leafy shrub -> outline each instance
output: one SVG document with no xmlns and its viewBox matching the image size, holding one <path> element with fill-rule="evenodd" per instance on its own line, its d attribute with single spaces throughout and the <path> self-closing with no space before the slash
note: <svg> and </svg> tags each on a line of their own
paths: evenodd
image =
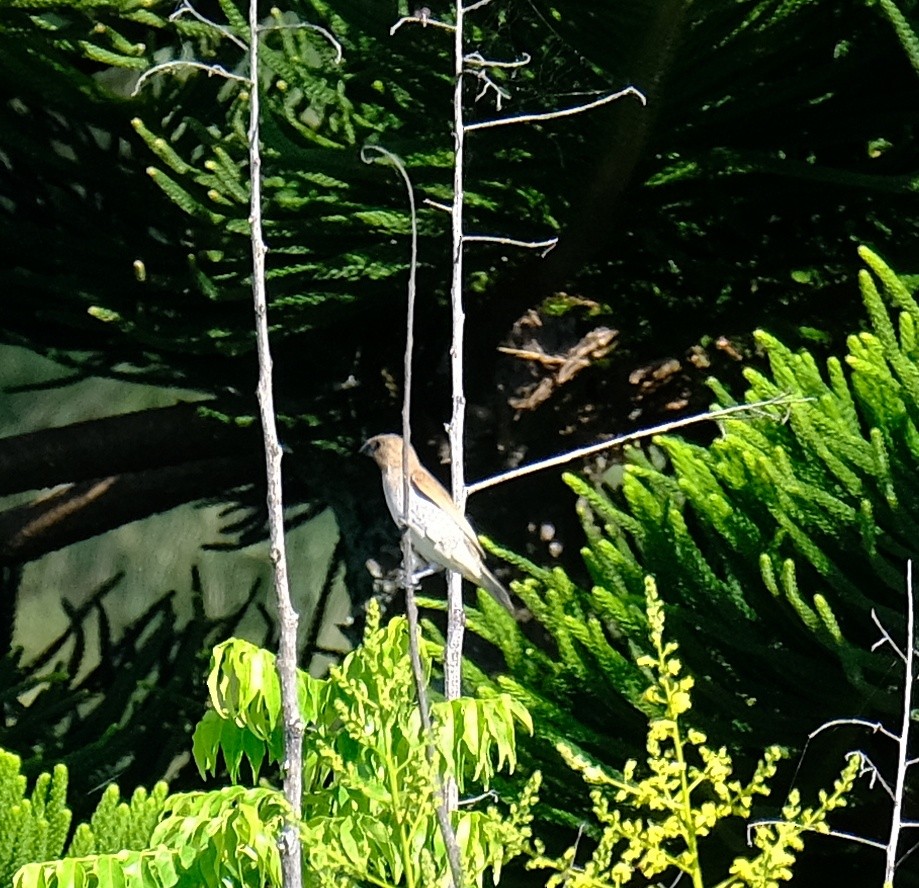
<svg viewBox="0 0 919 888">
<path fill-rule="evenodd" d="M 527 710 L 509 696 L 484 690 L 479 696 L 432 703 L 434 734 L 429 743 L 421 727 L 408 652 L 407 623 L 401 617 L 381 628 L 378 609 L 372 607 L 363 644 L 323 680 L 299 673 L 300 703 L 307 729 L 304 768 L 304 806 L 300 823 L 305 885 L 390 884 L 438 884 L 450 870 L 436 819 L 435 797 L 443 774 L 454 774 L 461 794 L 473 785 L 487 790 L 498 770 L 513 771 L 517 763 L 515 725 L 533 730 Z M 31 864 L 18 871 L 16 888 L 62 888 L 94 881 L 102 888 L 134 880 L 139 885 L 165 887 L 228 883 L 251 885 L 278 884 L 281 873 L 276 835 L 291 812 L 281 792 L 268 786 L 250 787 L 237 785 L 213 791 L 177 794 L 164 799 L 162 816 L 143 848 Z M 273 654 L 233 638 L 215 648 L 208 684 L 213 707 L 199 724 L 194 737 L 194 757 L 203 774 L 215 773 L 221 759 L 235 781 L 245 760 L 255 780 L 266 762 L 278 763 L 283 757 L 280 693 Z M 531 811 L 540 779 L 537 773 L 514 798 L 481 809 L 464 801 L 453 818 L 466 879 L 480 886 L 489 870 L 498 878 L 504 863 L 527 848 Z M 430 658 L 423 648 L 424 670 L 430 674 Z M 150 812 L 139 799 L 137 812 Z"/>
</svg>

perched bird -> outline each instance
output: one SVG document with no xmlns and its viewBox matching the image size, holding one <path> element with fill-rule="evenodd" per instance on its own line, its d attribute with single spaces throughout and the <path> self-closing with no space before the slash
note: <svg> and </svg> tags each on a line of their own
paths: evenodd
<svg viewBox="0 0 919 888">
<path fill-rule="evenodd" d="M 409 444 L 408 459 L 410 512 L 408 522 L 409 539 L 413 548 L 424 561 L 454 570 L 477 586 L 486 590 L 514 616 L 516 611 L 507 591 L 484 564 L 484 552 L 472 527 L 453 502 L 451 496 L 435 477 L 422 466 L 413 447 Z M 405 527 L 403 502 L 404 492 L 403 469 L 403 438 L 394 434 L 381 434 L 371 438 L 361 447 L 360 452 L 373 458 L 381 470 L 384 494 L 391 516 L 399 528 Z"/>
</svg>

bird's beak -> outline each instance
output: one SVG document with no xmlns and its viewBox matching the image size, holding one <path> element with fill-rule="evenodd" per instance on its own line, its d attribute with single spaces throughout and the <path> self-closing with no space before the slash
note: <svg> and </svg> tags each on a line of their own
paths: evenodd
<svg viewBox="0 0 919 888">
<path fill-rule="evenodd" d="M 366 456 L 371 456 L 371 446 L 369 440 L 363 444 L 359 449 L 359 453 Z"/>
</svg>

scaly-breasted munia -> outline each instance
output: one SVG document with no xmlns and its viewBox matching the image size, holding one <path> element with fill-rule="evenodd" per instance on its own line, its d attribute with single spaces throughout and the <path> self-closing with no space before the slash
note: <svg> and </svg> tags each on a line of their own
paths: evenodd
<svg viewBox="0 0 919 888">
<path fill-rule="evenodd" d="M 408 459 L 410 512 L 407 524 L 411 546 L 425 562 L 454 570 L 477 586 L 486 590 L 513 615 L 516 611 L 506 590 L 484 563 L 484 551 L 467 519 L 457 508 L 448 492 L 432 474 L 422 466 L 413 447 L 409 446 Z M 403 472 L 403 438 L 394 434 L 381 434 L 371 438 L 361 447 L 360 452 L 373 458 L 381 470 L 384 495 L 394 522 L 401 528 L 406 526 L 403 504 L 404 489 Z"/>
</svg>

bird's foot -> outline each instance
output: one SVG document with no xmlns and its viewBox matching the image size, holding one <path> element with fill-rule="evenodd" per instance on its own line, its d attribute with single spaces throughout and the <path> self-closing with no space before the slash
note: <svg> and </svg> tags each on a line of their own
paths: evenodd
<svg viewBox="0 0 919 888">
<path fill-rule="evenodd" d="M 385 572 L 380 564 L 371 558 L 366 563 L 367 568 L 373 580 L 374 589 L 377 594 L 383 594 L 389 599 L 401 588 L 406 586 L 404 569 L 400 567 Z M 411 584 L 416 587 L 422 580 L 431 575 L 442 571 L 443 567 L 428 564 L 420 567 L 414 571 L 411 577 Z"/>
</svg>

